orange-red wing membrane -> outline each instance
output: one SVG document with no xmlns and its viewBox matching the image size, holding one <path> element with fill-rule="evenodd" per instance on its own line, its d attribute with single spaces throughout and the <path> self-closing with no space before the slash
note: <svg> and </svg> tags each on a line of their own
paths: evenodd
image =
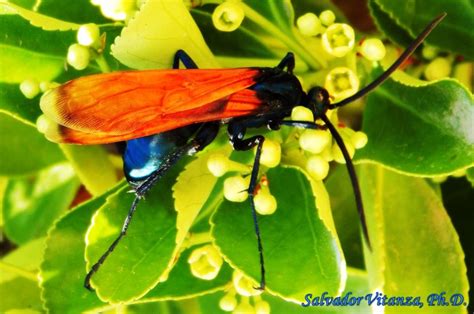
<svg viewBox="0 0 474 314">
<path fill-rule="evenodd" d="M 125 72 L 87 76 L 71 81 L 48 92 L 42 97 L 40 106 L 47 117 L 60 125 L 56 128 L 50 128 L 45 132 L 48 138 L 56 142 L 87 144 L 93 144 L 117 142 L 158 133 L 195 123 L 213 121 L 246 115 L 265 110 L 255 92 L 246 88 L 254 84 L 260 70 L 243 68 L 239 69 L 198 70 L 164 70 Z"/>
</svg>

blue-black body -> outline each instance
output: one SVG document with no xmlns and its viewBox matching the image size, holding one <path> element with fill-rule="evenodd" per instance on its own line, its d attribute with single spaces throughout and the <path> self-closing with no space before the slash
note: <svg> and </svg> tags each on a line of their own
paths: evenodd
<svg viewBox="0 0 474 314">
<path fill-rule="evenodd" d="M 132 186 L 137 186 L 162 166 L 165 159 L 174 151 L 179 147 L 184 146 L 196 132 L 200 124 L 193 125 L 166 132 L 145 137 L 135 139 L 127 141 L 125 149 L 123 153 L 124 173 L 127 180 Z"/>
</svg>

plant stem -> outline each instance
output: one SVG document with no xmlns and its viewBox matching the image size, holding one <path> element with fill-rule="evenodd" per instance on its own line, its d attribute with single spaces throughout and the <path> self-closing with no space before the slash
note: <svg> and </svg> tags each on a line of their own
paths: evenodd
<svg viewBox="0 0 474 314">
<path fill-rule="evenodd" d="M 39 280 L 38 279 L 35 273 L 25 270 L 17 266 L 6 263 L 4 261 L 0 261 L 0 269 L 5 271 L 8 272 L 13 273 L 21 277 L 37 282 Z"/>
<path fill-rule="evenodd" d="M 99 29 L 100 28 L 117 27 L 117 28 L 120 27 L 124 27 L 125 25 L 124 23 L 120 22 L 112 22 L 114 23 L 110 23 L 98 24 Z"/>
<path fill-rule="evenodd" d="M 95 60 L 98 65 L 100 69 L 103 73 L 107 73 L 111 72 L 110 66 L 108 64 L 103 55 L 104 54 L 100 54 Z"/>
<path fill-rule="evenodd" d="M 245 16 L 257 24 L 261 25 L 263 29 L 264 29 L 280 40 L 285 44 L 305 62 L 307 63 L 309 67 L 315 70 L 321 68 L 324 63 L 322 60 L 318 60 L 316 55 L 311 55 L 302 45 L 291 38 L 283 32 L 276 26 L 250 7 L 244 3 L 242 3 L 245 12 Z"/>
</svg>

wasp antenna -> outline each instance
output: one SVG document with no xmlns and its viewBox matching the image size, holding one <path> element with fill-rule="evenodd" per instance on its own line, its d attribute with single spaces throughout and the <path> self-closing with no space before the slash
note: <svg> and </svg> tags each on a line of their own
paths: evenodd
<svg viewBox="0 0 474 314">
<path fill-rule="evenodd" d="M 364 209 L 359 185 L 355 169 L 350 156 L 345 146 L 344 142 L 342 138 L 334 126 L 326 115 L 322 115 L 321 118 L 322 119 L 334 138 L 342 153 L 346 162 L 346 166 L 349 173 L 350 178 L 351 182 L 353 188 L 358 212 L 361 223 L 363 234 L 367 245 L 370 251 L 371 249 L 371 244 L 369 238 L 368 230 L 366 221 Z"/>
<path fill-rule="evenodd" d="M 362 97 L 374 89 L 381 84 L 404 62 L 405 62 L 416 49 L 425 39 L 438 24 L 444 19 L 447 14 L 444 12 L 432 21 L 418 36 L 408 47 L 394 63 L 383 73 L 373 81 L 355 94 L 337 103 L 329 105 L 329 108 L 332 109 L 343 106 L 356 100 Z"/>
</svg>

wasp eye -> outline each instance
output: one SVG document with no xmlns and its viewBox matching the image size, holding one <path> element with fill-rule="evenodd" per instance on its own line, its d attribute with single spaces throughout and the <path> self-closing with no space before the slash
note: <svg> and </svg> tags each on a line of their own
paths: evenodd
<svg viewBox="0 0 474 314">
<path fill-rule="evenodd" d="M 311 89 L 308 94 L 310 98 L 312 101 L 318 103 L 316 104 L 321 104 L 325 105 L 329 104 L 329 101 L 330 97 L 328 92 L 325 88 L 319 87 L 315 87 Z"/>
</svg>

